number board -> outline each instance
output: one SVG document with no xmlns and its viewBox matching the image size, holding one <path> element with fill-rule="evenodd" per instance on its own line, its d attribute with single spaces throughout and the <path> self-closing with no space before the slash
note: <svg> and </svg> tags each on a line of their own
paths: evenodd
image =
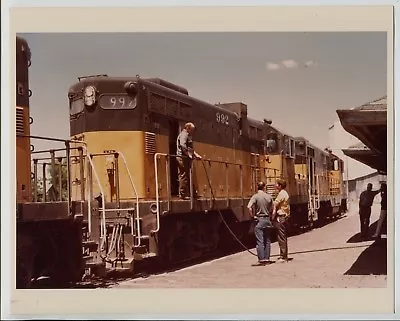
<svg viewBox="0 0 400 321">
<path fill-rule="evenodd" d="M 217 112 L 216 115 L 216 120 L 217 122 L 225 125 L 229 125 L 229 116 L 225 114 Z"/>
<path fill-rule="evenodd" d="M 105 94 L 100 96 L 99 105 L 104 109 L 134 109 L 136 106 L 136 97 L 132 97 L 126 94 Z"/>
</svg>

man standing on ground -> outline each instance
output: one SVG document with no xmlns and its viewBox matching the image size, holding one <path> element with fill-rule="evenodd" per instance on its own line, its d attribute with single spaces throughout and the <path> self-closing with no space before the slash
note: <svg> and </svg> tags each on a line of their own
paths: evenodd
<svg viewBox="0 0 400 321">
<path fill-rule="evenodd" d="M 375 233 L 373 236 L 373 238 L 380 238 L 381 236 L 381 232 L 383 224 L 386 220 L 387 216 L 387 187 L 386 183 L 382 183 L 381 186 L 381 207 L 380 216 L 377 224 L 377 228 Z"/>
<path fill-rule="evenodd" d="M 271 242 L 271 236 L 270 236 L 272 225 L 270 217 L 272 213 L 273 207 L 273 203 L 272 196 L 265 192 L 266 185 L 262 182 L 259 182 L 257 187 L 258 189 L 257 193 L 252 196 L 248 204 L 248 209 L 250 217 L 254 217 L 256 221 L 255 232 L 254 230 L 257 243 L 256 248 L 257 250 L 258 262 L 252 266 L 266 265 L 272 263 L 270 260 Z M 255 205 L 255 213 L 254 215 L 252 209 Z"/>
<path fill-rule="evenodd" d="M 190 122 L 185 124 L 183 129 L 177 138 L 177 155 L 176 159 L 178 164 L 179 193 L 179 196 L 184 199 L 188 199 L 190 191 L 189 187 L 190 170 L 192 163 L 193 158 L 201 159 L 202 157 L 194 151 L 193 147 L 193 143 L 192 134 L 196 126 Z"/>
<path fill-rule="evenodd" d="M 374 198 L 380 191 L 381 190 L 373 191 L 372 190 L 372 184 L 368 182 L 367 189 L 360 194 L 359 206 L 360 224 L 360 229 L 361 239 L 364 240 L 368 240 L 369 234 L 369 228 L 371 212 L 371 208 L 373 203 Z"/>
<path fill-rule="evenodd" d="M 290 214 L 289 196 L 286 190 L 286 181 L 282 179 L 278 179 L 276 185 L 277 191 L 278 189 L 278 194 L 274 202 L 274 208 L 272 216 L 272 219 L 277 232 L 278 243 L 280 248 L 280 256 L 277 262 L 284 262 L 288 261 L 288 255 L 287 232 L 287 225 Z"/>
</svg>

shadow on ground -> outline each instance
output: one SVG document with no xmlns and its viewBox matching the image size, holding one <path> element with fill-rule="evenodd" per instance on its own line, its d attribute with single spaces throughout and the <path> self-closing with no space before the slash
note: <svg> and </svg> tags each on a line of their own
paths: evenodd
<svg viewBox="0 0 400 321">
<path fill-rule="evenodd" d="M 347 240 L 347 243 L 356 243 L 362 242 L 366 241 L 362 239 L 361 236 L 360 232 L 359 232 L 355 234 Z M 370 225 L 369 230 L 369 235 L 373 235 L 375 233 L 377 225 L 377 221 L 374 222 L 374 223 Z M 385 227 L 383 230 L 385 230 L 382 232 L 386 232 L 386 231 Z M 369 240 L 372 240 L 372 238 L 369 238 Z"/>
<path fill-rule="evenodd" d="M 344 275 L 387 275 L 387 239 L 378 239 L 361 253 L 360 255 L 350 268 L 350 269 L 345 272 Z"/>
</svg>

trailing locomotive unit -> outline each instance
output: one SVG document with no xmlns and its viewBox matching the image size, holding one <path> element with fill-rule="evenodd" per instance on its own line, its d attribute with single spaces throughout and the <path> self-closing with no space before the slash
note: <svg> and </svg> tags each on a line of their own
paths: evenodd
<svg viewBox="0 0 400 321">
<path fill-rule="evenodd" d="M 31 198 L 31 169 L 30 171 L 31 156 L 30 141 L 29 137 L 20 137 L 19 135 L 30 136 L 30 123 L 29 100 L 31 93 L 29 89 L 29 67 L 31 63 L 31 52 L 26 40 L 18 37 L 16 39 L 16 135 L 16 165 L 17 171 L 16 182 L 17 186 L 16 196 L 17 202 L 28 202 Z"/>
<path fill-rule="evenodd" d="M 306 186 L 308 190 L 308 217 L 303 216 L 303 220 L 318 224 L 322 223 L 325 219 L 334 217 L 345 211 L 345 205 L 347 200 L 346 193 L 343 182 L 343 172 L 344 170 L 343 161 L 340 159 L 329 150 L 322 150 L 312 144 L 303 137 L 297 137 L 295 142 L 296 150 L 296 159 L 295 172 L 298 180 L 302 179 L 306 181 Z"/>
<path fill-rule="evenodd" d="M 274 129 L 269 121 L 259 122 L 247 118 L 247 105 L 240 103 L 233 103 L 213 105 L 189 96 L 186 89 L 160 79 L 119 78 L 100 75 L 81 78 L 69 89 L 71 138 L 86 143 L 89 162 L 77 156 L 71 162 L 72 198 L 77 201 L 84 200 L 86 195 L 90 201 L 89 217 L 84 218 L 88 225 L 88 238 L 99 245 L 91 250 L 92 265 L 99 263 L 99 255 L 114 268 L 132 269 L 134 261 L 158 256 L 163 262 L 172 262 L 198 257 L 226 242 L 236 242 L 221 221 L 221 214 L 237 237 L 243 239 L 251 233 L 252 221 L 248 215 L 246 207 L 249 199 L 256 190 L 256 181 L 265 180 L 270 191 L 275 193 L 274 186 L 277 178 L 282 177 L 287 180 L 289 193 L 294 197 L 293 207 L 306 199 L 306 195 L 299 195 L 294 170 L 294 139 Z M 184 124 L 191 120 L 196 126 L 194 137 L 194 149 L 203 157 L 203 161 L 194 161 L 191 175 L 192 187 L 190 200 L 178 199 L 177 165 L 175 159 L 177 137 Z"/>
<path fill-rule="evenodd" d="M 31 144 L 30 125 L 33 121 L 30 115 L 29 97 L 33 94 L 29 88 L 29 74 L 28 69 L 31 64 L 31 50 L 25 39 L 16 36 L 16 186 L 16 288 L 28 288 L 34 279 L 42 276 L 46 276 L 59 281 L 75 281 L 81 278 L 84 266 L 82 259 L 82 225 L 74 219 L 68 206 L 68 202 L 46 202 L 40 203 L 32 197 L 32 191 L 36 188 L 31 184 L 32 180 L 37 183 L 37 173 L 31 178 L 31 155 L 34 149 Z"/>
</svg>

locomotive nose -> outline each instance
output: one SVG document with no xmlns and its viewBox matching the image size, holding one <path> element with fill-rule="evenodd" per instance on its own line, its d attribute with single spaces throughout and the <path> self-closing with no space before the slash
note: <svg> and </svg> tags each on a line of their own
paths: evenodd
<svg viewBox="0 0 400 321">
<path fill-rule="evenodd" d="M 129 94 L 135 94 L 137 93 L 136 84 L 137 83 L 129 81 L 125 83 L 124 87 L 125 91 Z"/>
</svg>

